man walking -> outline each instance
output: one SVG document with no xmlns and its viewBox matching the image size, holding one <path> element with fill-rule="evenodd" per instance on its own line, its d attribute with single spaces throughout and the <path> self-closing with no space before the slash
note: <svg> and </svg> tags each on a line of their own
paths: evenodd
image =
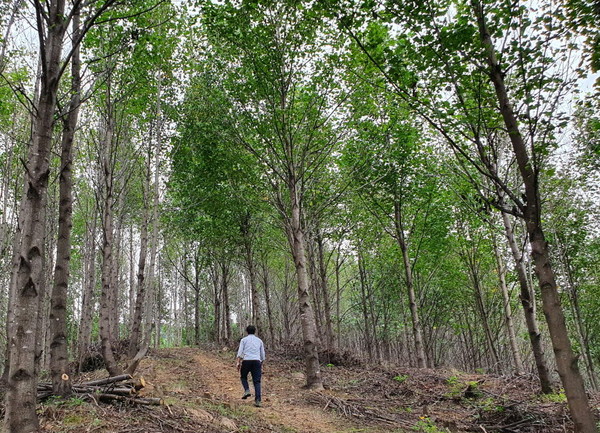
<svg viewBox="0 0 600 433">
<path fill-rule="evenodd" d="M 250 325 L 245 329 L 248 335 L 241 340 L 237 354 L 237 368 L 241 375 L 241 382 L 244 389 L 244 393 L 241 399 L 246 399 L 251 396 L 248 380 L 248 374 L 251 373 L 255 394 L 255 401 L 254 405 L 261 408 L 261 387 L 262 365 L 265 359 L 265 354 L 264 345 L 261 339 L 255 336 L 256 329 L 254 325 Z"/>
</svg>

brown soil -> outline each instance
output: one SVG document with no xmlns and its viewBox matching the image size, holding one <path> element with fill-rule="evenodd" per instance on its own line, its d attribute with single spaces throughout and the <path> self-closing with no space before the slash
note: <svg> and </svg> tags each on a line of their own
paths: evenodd
<svg viewBox="0 0 600 433">
<path fill-rule="evenodd" d="M 73 399 L 66 402 L 44 402 L 40 409 L 40 420 L 44 432 L 107 432 L 152 433 L 164 432 L 201 433 L 249 432 L 258 433 L 394 433 L 417 432 L 435 433 L 448 432 L 540 432 L 548 433 L 573 431 L 564 399 L 560 394 L 545 398 L 538 397 L 536 384 L 530 377 L 494 377 L 487 375 L 470 375 L 448 370 L 434 370 L 347 367 L 329 365 L 322 368 L 327 390 L 318 392 L 303 389 L 303 364 L 297 360 L 271 354 L 264 368 L 262 408 L 254 408 L 252 399 L 241 400 L 242 389 L 234 362 L 235 353 L 227 350 L 203 350 L 195 348 L 154 350 L 141 364 L 137 372 L 149 382 L 142 395 L 163 398 L 166 404 L 159 407 L 124 404 L 116 405 L 95 404 Z M 599 399 L 593 395 L 592 407 L 599 407 Z M 97 377 L 105 374 L 98 370 Z"/>
</svg>

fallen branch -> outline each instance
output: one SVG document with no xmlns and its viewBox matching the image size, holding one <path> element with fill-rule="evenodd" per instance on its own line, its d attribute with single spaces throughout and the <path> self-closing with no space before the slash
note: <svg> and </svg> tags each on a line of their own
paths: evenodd
<svg viewBox="0 0 600 433">
<path fill-rule="evenodd" d="M 150 397 L 142 398 L 134 398 L 112 394 L 107 393 L 105 394 L 100 394 L 95 397 L 100 401 L 108 403 L 114 402 L 114 401 L 134 404 L 151 405 L 164 405 L 164 400 L 160 398 L 148 398 Z"/>
<path fill-rule="evenodd" d="M 147 385 L 143 377 L 134 378 L 128 374 L 122 375 L 78 383 L 72 386 L 71 390 L 74 395 L 80 395 L 87 399 L 91 399 L 95 401 L 112 402 L 117 401 L 145 405 L 161 405 L 165 403 L 160 398 L 143 398 L 137 396 L 139 390 L 143 389 Z M 43 400 L 52 396 L 53 392 L 51 383 L 39 383 L 37 396 L 39 400 Z"/>
<path fill-rule="evenodd" d="M 121 375 L 109 377 L 107 378 L 95 380 L 84 382 L 81 383 L 82 386 L 97 386 L 111 384 L 127 380 L 133 379 L 132 375 L 126 374 Z"/>
</svg>

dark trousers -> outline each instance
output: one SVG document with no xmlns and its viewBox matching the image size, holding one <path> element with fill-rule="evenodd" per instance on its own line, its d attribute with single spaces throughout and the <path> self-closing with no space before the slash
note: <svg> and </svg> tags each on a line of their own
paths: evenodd
<svg viewBox="0 0 600 433">
<path fill-rule="evenodd" d="M 262 373 L 261 362 L 257 360 L 244 360 L 242 362 L 240 371 L 241 375 L 241 381 L 245 391 L 249 391 L 248 374 L 251 373 L 255 394 L 255 401 L 261 401 L 261 377 Z"/>
</svg>

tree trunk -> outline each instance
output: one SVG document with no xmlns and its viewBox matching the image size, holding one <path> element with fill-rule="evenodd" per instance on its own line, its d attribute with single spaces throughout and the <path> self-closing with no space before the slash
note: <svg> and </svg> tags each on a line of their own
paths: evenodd
<svg viewBox="0 0 600 433">
<path fill-rule="evenodd" d="M 55 182 L 50 184 L 47 191 L 46 210 L 46 222 L 45 251 L 43 255 L 44 293 L 39 299 L 40 303 L 37 328 L 39 335 L 36 339 L 37 344 L 36 355 L 38 361 L 36 365 L 38 372 L 42 371 L 48 371 L 50 368 L 50 348 L 52 335 L 50 331 L 51 295 L 51 289 L 53 285 L 53 278 L 54 274 L 51 267 L 55 260 L 57 237 L 59 197 L 59 184 Z"/>
<path fill-rule="evenodd" d="M 76 46 L 71 62 L 72 70 L 71 99 L 68 113 L 63 123 L 60 182 L 59 211 L 59 222 L 58 237 L 53 289 L 51 297 L 50 330 L 52 342 L 50 346 L 50 367 L 54 394 L 65 397 L 71 394 L 71 383 L 67 342 L 67 317 L 66 313 L 68 286 L 69 281 L 72 219 L 72 154 L 73 144 L 80 103 L 80 92 L 81 88 L 79 46 Z M 79 28 L 80 20 L 78 10 L 73 17 L 73 38 L 77 40 L 80 32 Z"/>
<path fill-rule="evenodd" d="M 128 314 L 129 324 L 128 328 L 130 332 L 133 327 L 133 323 L 135 315 L 135 300 L 136 302 L 137 277 L 135 263 L 134 240 L 134 224 L 129 224 L 129 277 L 128 310 Z"/>
<path fill-rule="evenodd" d="M 307 262 L 305 252 L 304 234 L 301 224 L 301 212 L 297 188 L 298 187 L 297 180 L 291 175 L 288 184 L 291 202 L 291 212 L 289 224 L 287 225 L 288 235 L 291 242 L 292 252 L 297 275 L 299 308 L 304 347 L 306 368 L 307 383 L 306 384 L 307 388 L 316 389 L 322 389 L 323 387 L 321 376 L 318 351 L 317 333 L 314 314 L 309 301 L 309 286 L 307 272 Z"/>
<path fill-rule="evenodd" d="M 5 59 L 6 57 L 6 50 L 10 36 L 11 30 L 16 18 L 19 11 L 25 2 L 25 0 L 14 0 L 10 9 L 10 14 L 7 22 L 3 23 L 5 30 L 3 37 L 1 41 L 2 48 L 0 50 L 0 73 L 3 73 L 6 63 Z"/>
<path fill-rule="evenodd" d="M 89 348 L 91 340 L 94 296 L 96 281 L 96 218 L 95 214 L 86 223 L 86 237 L 84 259 L 84 269 L 83 290 L 81 306 L 81 317 L 78 336 L 78 368 L 81 372 L 83 362 L 89 353 Z"/>
<path fill-rule="evenodd" d="M 229 297 L 230 266 L 227 258 L 223 257 L 221 264 L 222 277 L 221 282 L 221 288 L 223 307 L 223 327 L 225 340 L 225 344 L 228 345 L 231 343 L 231 322 L 230 317 L 231 315 Z"/>
<path fill-rule="evenodd" d="M 112 263 L 110 267 L 110 284 L 111 288 L 109 300 L 110 322 L 110 333 L 113 344 L 120 340 L 120 312 L 121 306 L 120 302 L 121 286 L 121 277 L 120 279 L 121 263 L 120 259 L 123 236 L 122 230 L 124 211 L 123 213 L 124 205 L 123 201 L 125 196 L 122 192 L 125 181 L 123 176 L 118 176 L 120 180 L 118 188 L 113 188 L 113 195 L 115 191 L 120 191 L 117 201 L 117 205 L 112 209 L 113 215 L 113 232 L 112 253 L 111 255 Z M 115 214 L 117 217 L 115 223 Z"/>
<path fill-rule="evenodd" d="M 103 241 L 102 254 L 103 258 L 102 269 L 102 288 L 100 298 L 100 321 L 99 326 L 102 354 L 108 373 L 112 376 L 120 375 L 122 372 L 116 361 L 112 345 L 113 337 L 111 333 L 111 318 L 112 314 L 110 301 L 116 288 L 111 285 L 112 280 L 113 252 L 113 234 L 114 230 L 113 223 L 113 172 L 114 168 L 112 164 L 113 140 L 113 121 L 111 109 L 109 108 L 103 147 L 102 152 L 102 161 L 104 188 L 102 225 L 103 231 Z M 110 97 L 106 99 L 110 102 Z"/>
<path fill-rule="evenodd" d="M 538 178 L 527 152 L 527 146 L 523 138 L 504 83 L 504 72 L 497 60 L 493 42 L 487 27 L 482 4 L 477 0 L 472 0 L 472 6 L 476 15 L 482 44 L 486 51 L 488 64 L 490 68 L 489 75 L 494 86 L 501 113 L 510 139 L 525 189 L 526 204 L 523 211 L 535 266 L 535 270 L 541 290 L 543 307 L 555 355 L 558 372 L 564 388 L 576 432 L 585 433 L 597 433 L 596 423 L 590 407 L 583 380 L 570 342 L 553 269 L 550 261 L 548 247 L 542 227 L 541 207 Z"/>
<path fill-rule="evenodd" d="M 131 325 L 132 325 L 128 351 L 128 356 L 131 360 L 135 356 L 139 349 L 141 341 L 143 317 L 143 310 L 146 303 L 146 293 L 144 280 L 145 276 L 146 261 L 148 249 L 148 209 L 146 205 L 144 213 L 144 221 L 141 228 L 140 237 L 140 251 L 137 274 L 137 290 L 135 298 L 135 303 L 134 312 Z M 146 175 L 147 183 L 143 188 L 144 203 L 147 203 L 147 189 L 149 181 Z"/>
<path fill-rule="evenodd" d="M 324 253 L 324 244 L 321 232 L 318 228 L 316 234 L 316 240 L 318 256 L 318 267 L 319 285 L 323 301 L 323 312 L 325 320 L 325 331 L 327 352 L 330 352 L 334 349 L 335 345 L 331 312 L 331 305 L 328 287 L 327 268 L 327 264 Z"/>
<path fill-rule="evenodd" d="M 254 257 L 252 232 L 251 231 L 251 216 L 249 212 L 243 216 L 241 227 L 246 266 L 247 267 L 251 293 L 251 309 L 252 313 L 251 320 L 258 329 L 262 332 L 262 328 L 259 299 L 256 279 L 256 265 Z"/>
<path fill-rule="evenodd" d="M 401 251 L 404 265 L 405 276 L 412 321 L 413 336 L 415 345 L 415 351 L 417 359 L 417 366 L 420 368 L 427 368 L 427 360 L 424 349 L 422 333 L 422 329 L 420 321 L 416 296 L 413 283 L 412 268 L 408 251 L 408 247 L 405 236 L 403 224 L 401 204 L 398 200 L 394 200 L 394 219 L 396 234 L 396 238 Z"/>
<path fill-rule="evenodd" d="M 280 331 L 279 341 L 285 344 L 289 344 L 292 334 L 292 326 L 291 309 L 290 301 L 292 297 L 290 284 L 290 275 L 291 273 L 290 264 L 286 261 L 285 265 L 282 292 L 283 307 L 282 318 L 283 325 Z"/>
<path fill-rule="evenodd" d="M 194 292 L 194 344 L 199 347 L 200 341 L 200 277 L 200 255 L 199 248 L 196 248 L 194 255 L 194 284 L 193 288 Z"/>
<path fill-rule="evenodd" d="M 32 140 L 27 161 L 26 179 L 23 197 L 22 212 L 21 242 L 19 248 L 18 263 L 14 280 L 15 287 L 11 289 L 15 294 L 14 315 L 14 325 L 11 330 L 10 340 L 8 385 L 5 410 L 5 429 L 11 433 L 34 432 L 39 428 L 36 410 L 37 389 L 36 353 L 40 299 L 44 291 L 43 257 L 45 232 L 45 204 L 49 173 L 49 161 L 57 93 L 60 76 L 60 65 L 63 40 L 67 24 L 63 18 L 64 12 L 64 0 L 54 0 L 46 6 L 36 3 L 36 11 L 40 20 L 44 19 L 41 14 L 47 14 L 48 23 L 41 59 L 43 66 L 40 95 L 36 105 L 36 115 L 34 122 Z M 38 27 L 38 33 L 42 35 L 43 29 Z"/>
<path fill-rule="evenodd" d="M 505 324 L 510 344 L 515 370 L 519 374 L 523 374 L 523 367 L 515 333 L 512 317 L 511 303 L 505 276 L 506 274 L 506 268 L 504 264 L 496 241 L 496 237 L 493 235 L 493 242 L 494 252 L 496 259 L 499 281 L 502 293 L 505 317 Z"/>
<path fill-rule="evenodd" d="M 549 371 L 545 359 L 540 330 L 538 326 L 536 310 L 536 304 L 523 261 L 524 257 L 517 243 L 509 216 L 506 212 L 502 212 L 502 217 L 506 235 L 515 263 L 515 268 L 518 279 L 520 291 L 520 299 L 525 319 L 533 355 L 534 357 L 542 394 L 548 394 L 552 393 L 552 389 Z M 503 194 L 499 193 L 500 200 L 502 201 Z"/>
<path fill-rule="evenodd" d="M 272 345 L 275 345 L 275 335 L 274 328 L 273 315 L 271 303 L 270 284 L 268 267 L 265 259 L 262 266 L 262 274 L 263 286 L 265 294 L 265 299 L 266 307 L 270 341 L 268 342 Z"/>
<path fill-rule="evenodd" d="M 217 265 L 216 264 L 212 266 L 211 278 L 213 287 L 213 305 L 214 309 L 213 328 L 213 338 L 216 343 L 220 344 L 221 340 L 221 330 L 220 326 L 221 322 L 221 299 L 220 290 L 221 286 L 219 283 L 219 274 Z"/>
<path fill-rule="evenodd" d="M 590 383 L 593 389 L 597 391 L 598 385 L 596 375 L 594 370 L 593 359 L 592 355 L 590 351 L 589 340 L 584 321 L 581 314 L 578 285 L 574 277 L 573 269 L 571 264 L 566 245 L 558 240 L 561 244 L 559 247 L 561 251 L 560 255 L 564 264 L 565 271 L 568 281 L 568 290 L 573 317 L 574 322 L 585 365 Z"/>
<path fill-rule="evenodd" d="M 473 268 L 475 264 L 471 264 L 471 274 L 477 311 L 478 311 L 488 346 L 488 352 L 491 356 L 492 370 L 500 373 L 500 363 L 498 353 L 495 346 L 495 341 L 494 337 L 495 333 L 491 329 L 488 319 L 489 315 L 486 309 L 485 304 L 484 295 L 481 288 L 481 282 L 477 270 Z"/>
<path fill-rule="evenodd" d="M 13 334 L 15 320 L 14 311 L 17 295 L 15 291 L 17 289 L 16 280 L 18 274 L 20 249 L 22 232 L 23 232 L 26 200 L 22 198 L 21 199 L 17 216 L 17 229 L 12 241 L 12 252 L 13 250 L 11 265 L 6 318 L 6 331 L 7 341 L 5 353 L 4 370 L 2 374 L 2 384 L 8 384 L 8 377 L 10 366 L 10 356 L 11 348 L 10 339 Z M 40 60 L 38 64 L 37 76 L 40 78 L 35 81 L 34 94 L 34 100 L 40 100 L 40 83 L 42 71 L 42 61 Z M 36 121 L 35 112 L 31 112 L 31 124 L 34 126 Z M 24 191 L 27 187 L 27 183 L 26 170 L 24 176 Z M 11 160 L 9 152 L 6 160 Z M 18 193 L 15 187 L 15 200 Z M 3 217 L 6 213 L 7 212 L 3 212 Z M 6 186 L 8 187 L 8 178 Z M 14 118 L 15 123 L 16 125 L 16 118 Z"/>
<path fill-rule="evenodd" d="M 373 338 L 374 334 L 371 329 L 370 312 L 367 306 L 367 292 L 368 278 L 364 263 L 364 258 L 362 252 L 359 250 L 357 257 L 359 273 L 359 279 L 361 298 L 361 305 L 364 327 L 364 332 L 365 342 L 368 359 L 373 359 Z"/>
<path fill-rule="evenodd" d="M 160 160 L 162 141 L 162 124 L 161 101 L 162 94 L 161 80 L 160 75 L 157 80 L 156 119 L 155 135 L 156 137 L 156 144 L 154 148 L 154 175 L 152 203 L 152 228 L 150 240 L 150 256 L 148 269 L 146 303 L 145 310 L 147 315 L 146 326 L 151 327 L 153 322 L 152 313 L 156 308 L 156 322 L 155 326 L 157 335 L 156 344 L 160 346 L 161 320 L 160 301 L 161 297 L 159 294 L 162 290 L 159 285 L 157 276 L 158 272 L 157 260 L 159 241 L 159 214 L 159 182 Z M 148 154 L 148 162 L 150 165 L 150 159 L 151 153 Z"/>
</svg>

